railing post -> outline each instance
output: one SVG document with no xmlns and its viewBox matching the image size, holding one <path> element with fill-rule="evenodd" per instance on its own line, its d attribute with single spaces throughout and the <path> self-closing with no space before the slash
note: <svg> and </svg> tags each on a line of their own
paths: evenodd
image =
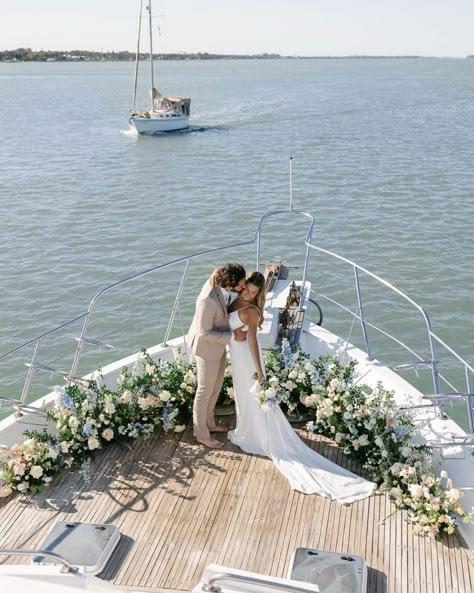
<svg viewBox="0 0 474 593">
<path fill-rule="evenodd" d="M 302 280 L 302 285 L 300 303 L 300 309 L 302 309 L 304 305 L 304 295 L 305 287 L 309 257 L 309 245 L 306 250 L 305 260 L 304 264 Z"/>
<path fill-rule="evenodd" d="M 21 404 L 26 403 L 27 396 L 29 391 L 29 389 L 33 376 L 34 370 L 33 366 L 36 362 L 37 357 L 41 341 L 39 338 L 36 343 L 31 363 L 29 367 L 27 375 L 25 381 L 20 399 Z M 20 411 L 16 412 L 21 415 Z"/>
<path fill-rule="evenodd" d="M 369 361 L 373 361 L 373 357 L 370 348 L 368 336 L 366 328 L 362 298 L 359 281 L 358 270 L 354 265 L 354 270 L 357 296 L 359 313 L 364 340 Z"/>
<path fill-rule="evenodd" d="M 173 307 L 168 324 L 163 343 L 163 346 L 166 347 L 171 331 L 179 304 L 180 299 L 184 286 L 184 282 L 187 272 L 189 265 L 190 261 L 189 258 L 186 262 L 185 269 L 180 283 Z"/>
<path fill-rule="evenodd" d="M 468 410 L 468 415 L 470 430 L 471 434 L 474 434 L 474 419 L 473 400 L 472 396 L 468 396 L 466 403 Z M 469 369 L 465 366 L 466 380 L 466 384 L 467 388 L 466 393 L 473 393 L 472 390 Z"/>
<path fill-rule="evenodd" d="M 70 376 L 75 377 L 79 363 L 83 340 L 88 326 L 91 310 L 90 308 L 84 320 L 83 326 L 80 337 L 78 338 L 78 342 L 73 362 L 71 367 Z"/>
</svg>

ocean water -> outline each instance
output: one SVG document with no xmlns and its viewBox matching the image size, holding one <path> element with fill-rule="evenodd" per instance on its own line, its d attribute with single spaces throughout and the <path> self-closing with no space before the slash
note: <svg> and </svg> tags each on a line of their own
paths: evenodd
<svg viewBox="0 0 474 593">
<path fill-rule="evenodd" d="M 435 333 L 473 364 L 474 298 L 472 223 L 474 219 L 474 59 L 299 59 L 165 62 L 158 64 L 159 88 L 168 93 L 192 96 L 192 124 L 189 131 L 153 137 L 135 137 L 126 130 L 132 98 L 133 63 L 0 63 L 1 142 L 0 147 L 0 268 L 3 276 L 0 297 L 0 354 L 86 311 L 90 300 L 99 290 L 120 279 L 192 252 L 250 239 L 260 216 L 269 210 L 289 207 L 289 158 L 293 157 L 293 205 L 315 216 L 314 243 L 352 259 L 402 289 L 429 313 Z M 98 303 L 88 335 L 114 344 L 115 352 L 101 354 L 101 363 L 162 340 L 183 268 L 165 270 L 107 293 Z M 254 251 L 250 249 L 238 254 L 235 250 L 214 254 L 191 266 L 175 333 L 187 328 L 198 288 L 213 267 L 238 256 L 249 269 L 255 267 Z M 264 244 L 264 257 L 278 255 L 293 266 L 302 266 L 299 253 L 304 235 L 299 224 L 284 225 L 284 219 L 276 219 Z M 385 313 L 393 329 L 403 329 L 418 350 L 426 351 L 426 341 L 410 311 L 375 291 L 366 301 L 368 308 L 376 305 Z M 343 282 L 340 267 L 312 256 L 315 295 L 333 288 L 344 303 L 353 303 L 353 284 Z M 67 348 L 54 338 L 40 350 L 39 362 L 67 370 L 80 327 L 78 323 L 67 336 Z M 0 395 L 14 394 L 25 371 L 23 355 L 32 357 L 31 347 L 2 366 Z M 323 305 L 325 319 L 347 336 L 351 328 L 339 320 L 340 313 Z M 146 106 L 147 66 L 142 64 L 139 106 Z M 36 374 L 32 394 L 49 379 Z M 393 351 L 393 361 L 409 362 L 411 358 Z M 81 371 L 88 371 L 86 354 Z"/>
</svg>

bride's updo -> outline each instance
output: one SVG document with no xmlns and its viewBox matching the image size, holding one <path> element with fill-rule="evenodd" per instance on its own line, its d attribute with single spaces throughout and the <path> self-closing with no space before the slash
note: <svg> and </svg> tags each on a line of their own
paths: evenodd
<svg viewBox="0 0 474 593">
<path fill-rule="evenodd" d="M 253 303 L 257 308 L 259 312 L 259 321 L 258 323 L 260 330 L 262 327 L 264 317 L 265 295 L 265 279 L 264 275 L 257 271 L 253 271 L 248 274 L 246 280 L 246 284 L 251 284 L 257 287 L 259 291 L 254 299 Z"/>
</svg>

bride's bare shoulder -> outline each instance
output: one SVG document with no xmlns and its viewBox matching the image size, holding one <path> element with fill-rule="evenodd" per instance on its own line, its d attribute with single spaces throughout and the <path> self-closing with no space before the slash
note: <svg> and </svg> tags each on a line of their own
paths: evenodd
<svg viewBox="0 0 474 593">
<path fill-rule="evenodd" d="M 259 312 L 257 307 L 254 305 L 247 305 L 238 310 L 239 311 L 239 315 L 242 320 L 246 322 L 251 321 L 258 320 L 259 316 Z"/>
</svg>

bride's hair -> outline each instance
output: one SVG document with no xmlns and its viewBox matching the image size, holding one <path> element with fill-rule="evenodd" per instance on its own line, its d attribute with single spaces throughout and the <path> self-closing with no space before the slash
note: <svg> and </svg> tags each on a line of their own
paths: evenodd
<svg viewBox="0 0 474 593">
<path fill-rule="evenodd" d="M 260 289 L 257 295 L 254 300 L 254 304 L 255 304 L 259 312 L 259 320 L 258 325 L 261 330 L 263 322 L 264 317 L 265 297 L 265 279 L 264 275 L 257 271 L 253 271 L 248 274 L 246 278 L 246 284 L 251 284 Z"/>
</svg>

